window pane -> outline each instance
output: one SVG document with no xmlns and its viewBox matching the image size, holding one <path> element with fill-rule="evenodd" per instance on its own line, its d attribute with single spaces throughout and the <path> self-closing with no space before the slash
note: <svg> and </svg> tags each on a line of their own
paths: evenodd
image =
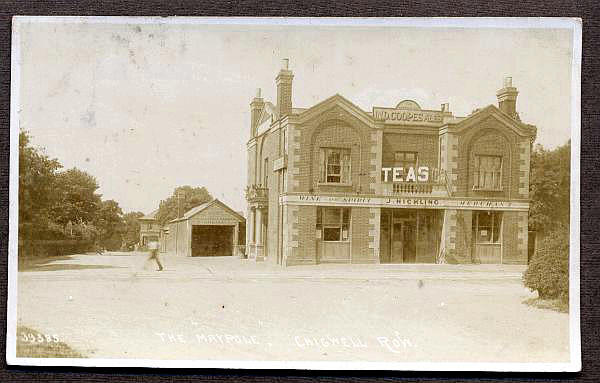
<svg viewBox="0 0 600 383">
<path fill-rule="evenodd" d="M 323 230 L 323 240 L 326 241 L 340 241 L 340 227 L 325 227 Z"/>
<path fill-rule="evenodd" d="M 319 182 L 326 182 L 326 170 L 325 153 L 325 149 L 321 149 L 320 152 L 320 175 Z"/>
<path fill-rule="evenodd" d="M 350 164 L 351 162 L 350 155 L 349 151 L 344 151 L 344 153 L 342 159 L 341 178 L 341 182 L 348 183 L 350 182 Z"/>
<path fill-rule="evenodd" d="M 335 150 L 330 150 L 328 156 L 328 164 L 338 164 L 339 166 L 340 160 L 340 155 L 339 151 Z"/>
<path fill-rule="evenodd" d="M 337 208 L 324 208 L 323 211 L 323 223 L 327 225 L 339 225 L 341 222 L 341 209 Z"/>
<path fill-rule="evenodd" d="M 492 222 L 493 216 L 487 212 L 478 212 L 477 222 L 478 226 L 477 225 L 476 239 L 477 243 L 490 243 L 492 236 L 491 229 L 492 231 Z"/>
</svg>

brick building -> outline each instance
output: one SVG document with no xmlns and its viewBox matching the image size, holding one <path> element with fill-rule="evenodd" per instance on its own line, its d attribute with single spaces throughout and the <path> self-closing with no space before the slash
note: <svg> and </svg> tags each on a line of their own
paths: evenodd
<svg viewBox="0 0 600 383">
<path fill-rule="evenodd" d="M 286 59 L 276 79 L 277 99 L 275 104 L 263 100 L 259 91 L 251 103 L 250 139 L 247 144 L 248 173 L 246 195 L 248 204 L 247 253 L 250 258 L 286 265 L 310 264 L 332 262 L 359 263 L 489 263 L 522 264 L 527 262 L 530 154 L 537 127 L 521 122 L 516 109 L 517 91 L 510 78 L 505 78 L 503 88 L 497 91 L 498 104 L 478 109 L 466 117 L 453 116 L 448 104 L 442 104 L 439 110 L 425 110 L 412 100 L 401 101 L 394 107 L 373 107 L 371 111 L 364 111 L 342 96 L 335 95 L 309 108 L 295 108 L 292 104 L 292 74 Z"/>
</svg>

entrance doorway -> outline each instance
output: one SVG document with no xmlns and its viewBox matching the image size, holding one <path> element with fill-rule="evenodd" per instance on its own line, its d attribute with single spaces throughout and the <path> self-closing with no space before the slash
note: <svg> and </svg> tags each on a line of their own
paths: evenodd
<svg viewBox="0 0 600 383">
<path fill-rule="evenodd" d="M 438 212 L 434 210 L 396 209 L 382 209 L 380 227 L 380 263 L 435 263 L 441 232 Z"/>
<path fill-rule="evenodd" d="M 477 262 L 484 264 L 498 264 L 502 263 L 502 212 L 496 211 L 476 211 L 473 215 L 473 236 L 472 234 L 474 256 Z"/>
<path fill-rule="evenodd" d="M 234 226 L 212 225 L 192 225 L 191 252 L 191 256 L 229 256 L 233 255 L 233 240 Z"/>
</svg>

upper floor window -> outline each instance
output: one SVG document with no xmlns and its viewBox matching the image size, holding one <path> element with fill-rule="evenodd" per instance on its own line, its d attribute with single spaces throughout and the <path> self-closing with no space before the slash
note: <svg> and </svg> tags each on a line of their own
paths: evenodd
<svg viewBox="0 0 600 383">
<path fill-rule="evenodd" d="M 474 190 L 502 190 L 502 156 L 482 155 L 475 155 L 473 187 Z"/>
<path fill-rule="evenodd" d="M 406 172 L 410 167 L 417 168 L 418 158 L 418 152 L 413 152 L 399 151 L 394 153 L 394 166 L 404 168 Z"/>
<path fill-rule="evenodd" d="M 148 223 L 147 228 L 148 226 L 149 231 L 150 230 L 153 228 L 153 224 L 152 223 Z"/>
<path fill-rule="evenodd" d="M 268 175 L 269 171 L 268 164 L 268 158 L 266 158 L 264 159 L 263 172 L 263 187 L 268 187 Z"/>
<path fill-rule="evenodd" d="M 321 171 L 320 178 L 320 182 L 327 183 L 339 183 L 346 184 L 351 182 L 351 162 L 350 149 L 338 148 L 321 148 L 320 157 L 320 167 Z"/>
</svg>

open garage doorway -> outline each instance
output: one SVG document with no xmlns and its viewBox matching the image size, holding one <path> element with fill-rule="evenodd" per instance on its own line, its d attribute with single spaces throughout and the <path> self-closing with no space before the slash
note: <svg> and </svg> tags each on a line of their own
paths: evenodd
<svg viewBox="0 0 600 383">
<path fill-rule="evenodd" d="M 191 255 L 195 257 L 198 256 L 229 256 L 233 255 L 234 226 L 214 225 L 192 225 L 191 251 Z"/>
</svg>

